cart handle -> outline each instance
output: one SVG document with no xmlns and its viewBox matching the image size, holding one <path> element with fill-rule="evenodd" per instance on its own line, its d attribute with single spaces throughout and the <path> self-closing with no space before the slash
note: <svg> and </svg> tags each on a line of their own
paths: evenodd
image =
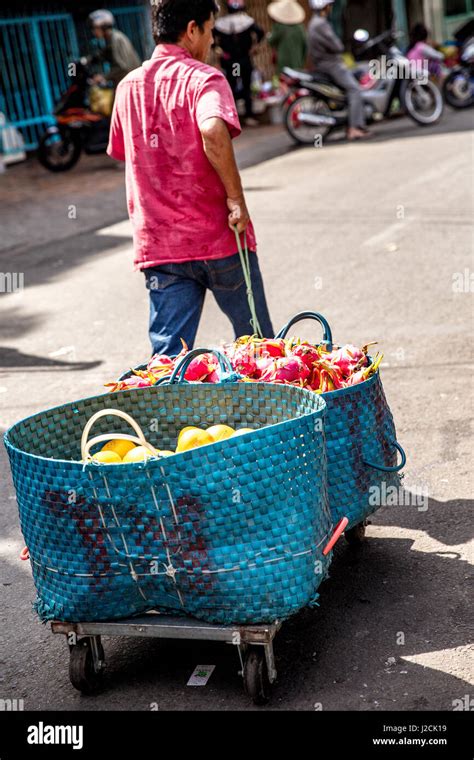
<svg viewBox="0 0 474 760">
<path fill-rule="evenodd" d="M 399 465 L 391 466 L 387 466 L 369 462 L 364 459 L 364 464 L 377 470 L 384 472 L 399 472 L 405 466 L 407 459 L 405 451 L 402 447 L 398 442 L 394 440 L 390 440 L 390 443 L 397 449 L 401 456 L 401 461 Z"/>
<path fill-rule="evenodd" d="M 29 559 L 29 551 L 27 546 L 25 546 L 20 553 L 20 560 L 25 561 Z"/>
<path fill-rule="evenodd" d="M 230 361 L 227 356 L 215 349 L 196 348 L 190 351 L 176 366 L 169 379 L 169 384 L 187 382 L 184 378 L 185 373 L 191 361 L 196 357 L 204 354 L 211 353 L 215 355 L 218 361 L 220 376 L 220 382 L 236 382 L 241 376 L 235 372 Z"/>
<path fill-rule="evenodd" d="M 294 316 L 280 331 L 276 336 L 276 339 L 285 338 L 293 325 L 306 319 L 311 319 L 319 322 L 323 328 L 323 342 L 330 344 L 332 344 L 332 332 L 328 322 L 320 313 L 309 311 L 303 311 Z"/>
<path fill-rule="evenodd" d="M 92 446 L 98 443 L 107 441 L 114 440 L 118 437 L 122 440 L 128 440 L 143 446 L 149 450 L 153 456 L 157 456 L 157 452 L 155 448 L 146 441 L 142 430 L 136 421 L 129 415 L 121 410 L 111 409 L 105 409 L 97 412 L 89 419 L 84 428 L 81 440 L 81 455 L 82 461 L 86 462 L 90 455 L 89 453 Z M 88 440 L 88 438 L 91 428 L 98 419 L 105 416 L 117 416 L 129 423 L 137 434 L 136 436 L 118 433 L 102 434 Z"/>
<path fill-rule="evenodd" d="M 333 533 L 333 534 L 328 543 L 323 550 L 323 556 L 327 556 L 327 555 L 333 548 L 341 536 L 347 526 L 349 522 L 348 517 L 343 517 L 337 524 Z"/>
</svg>

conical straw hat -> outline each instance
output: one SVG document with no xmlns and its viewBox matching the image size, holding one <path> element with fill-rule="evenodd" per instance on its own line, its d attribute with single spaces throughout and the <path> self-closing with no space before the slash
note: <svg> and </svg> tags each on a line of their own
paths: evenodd
<svg viewBox="0 0 474 760">
<path fill-rule="evenodd" d="M 302 23 L 305 19 L 305 11 L 296 0 L 278 0 L 275 2 L 270 3 L 267 9 L 269 15 L 271 19 L 279 23 L 286 24 L 297 24 Z"/>
</svg>

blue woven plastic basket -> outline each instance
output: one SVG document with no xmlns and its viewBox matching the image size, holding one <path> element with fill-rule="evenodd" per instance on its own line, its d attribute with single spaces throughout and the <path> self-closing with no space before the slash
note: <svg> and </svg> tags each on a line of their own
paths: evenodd
<svg viewBox="0 0 474 760">
<path fill-rule="evenodd" d="M 363 521 L 380 506 L 379 494 L 383 493 L 382 484 L 385 483 L 387 487 L 400 485 L 399 472 L 406 463 L 406 455 L 397 440 L 393 417 L 386 399 L 378 370 L 370 379 L 355 386 L 321 394 L 327 406 L 325 425 L 328 466 L 328 490 L 331 513 L 335 522 L 345 515 L 349 520 L 348 529 Z M 286 337 L 293 326 L 304 318 L 318 321 L 323 327 L 323 342 L 330 350 L 332 345 L 332 333 L 326 318 L 315 312 L 302 312 L 289 321 L 276 337 Z M 397 451 L 401 456 L 401 462 L 397 465 Z"/>
<path fill-rule="evenodd" d="M 327 502 L 324 429 L 325 401 L 312 392 L 288 386 L 226 382 L 219 384 L 185 384 L 176 375 L 168 385 L 103 395 L 67 404 L 32 416 L 14 425 L 5 435 L 19 507 L 21 527 L 28 548 L 38 596 L 35 607 L 42 619 L 75 620 L 115 619 L 152 609 L 183 613 L 216 623 L 253 623 L 285 618 L 317 598 L 317 588 L 326 575 L 331 555 L 322 555 L 333 529 Z M 96 411 L 113 408 L 130 414 L 143 429 L 150 444 L 162 449 L 173 449 L 182 426 L 226 423 L 236 427 L 254 427 L 255 432 L 161 459 L 126 465 L 81 464 L 80 443 L 83 427 Z M 113 415 L 100 418 L 95 433 L 130 433 L 124 422 Z"/>
</svg>

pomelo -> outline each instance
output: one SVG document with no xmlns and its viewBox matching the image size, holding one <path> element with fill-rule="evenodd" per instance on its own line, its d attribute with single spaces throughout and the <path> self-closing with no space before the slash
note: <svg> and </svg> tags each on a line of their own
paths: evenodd
<svg viewBox="0 0 474 760">
<path fill-rule="evenodd" d="M 123 463 L 133 463 L 145 461 L 153 456 L 152 452 L 147 448 L 143 446 L 136 446 L 127 453 L 123 459 Z M 154 454 L 157 455 L 157 452 Z"/>
<path fill-rule="evenodd" d="M 181 432 L 179 438 L 176 453 L 185 451 L 208 444 L 213 443 L 214 441 L 210 434 L 206 430 L 198 428 L 192 428 Z"/>
<path fill-rule="evenodd" d="M 241 435 L 251 432 L 255 432 L 253 429 L 249 428 L 242 428 L 235 431 L 235 432 L 232 437 L 240 436 Z"/>
<path fill-rule="evenodd" d="M 122 459 L 118 453 L 109 450 L 104 452 L 103 450 L 98 452 L 92 456 L 92 460 L 104 464 L 122 464 Z"/>
<path fill-rule="evenodd" d="M 218 424 L 207 428 L 206 432 L 210 435 L 215 442 L 221 441 L 231 437 L 236 432 L 233 428 L 227 425 L 223 424 Z"/>
<path fill-rule="evenodd" d="M 136 444 L 130 441 L 123 439 L 115 439 L 108 442 L 102 447 L 102 451 L 111 451 L 117 453 L 122 460 L 127 453 L 131 450 L 136 447 Z"/>
</svg>

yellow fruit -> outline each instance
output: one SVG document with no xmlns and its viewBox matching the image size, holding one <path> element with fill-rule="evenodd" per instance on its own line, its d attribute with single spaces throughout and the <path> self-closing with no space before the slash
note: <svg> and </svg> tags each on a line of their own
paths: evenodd
<svg viewBox="0 0 474 760">
<path fill-rule="evenodd" d="M 131 450 L 136 447 L 136 444 L 130 441 L 123 439 L 115 439 L 108 442 L 102 447 L 102 451 L 111 451 L 117 453 L 122 460 L 127 453 Z"/>
<path fill-rule="evenodd" d="M 240 428 L 242 429 L 238 429 L 234 434 L 233 437 L 245 434 L 250 432 L 254 432 L 254 430 L 250 428 Z"/>
<path fill-rule="evenodd" d="M 197 428 L 191 428 L 182 432 L 179 437 L 176 452 L 181 452 L 215 442 L 206 430 Z"/>
<path fill-rule="evenodd" d="M 182 429 L 178 435 L 178 443 L 182 435 L 188 431 L 193 430 L 197 430 L 201 429 L 195 426 L 187 426 L 183 428 Z"/>
<path fill-rule="evenodd" d="M 157 452 L 160 457 L 165 457 L 170 456 L 175 454 L 175 452 L 174 451 L 164 450 L 160 450 Z"/>
<path fill-rule="evenodd" d="M 224 440 L 232 436 L 236 432 L 233 428 L 227 425 L 223 424 L 218 424 L 207 428 L 206 432 L 210 435 L 215 442 L 219 441 Z"/>
<path fill-rule="evenodd" d="M 122 459 L 119 454 L 113 451 L 102 451 L 104 450 L 98 452 L 92 456 L 92 460 L 105 464 L 122 464 Z"/>
<path fill-rule="evenodd" d="M 141 446 L 137 446 L 131 450 L 127 453 L 123 459 L 123 463 L 132 463 L 145 461 L 153 456 L 150 450 L 145 447 Z"/>
</svg>

